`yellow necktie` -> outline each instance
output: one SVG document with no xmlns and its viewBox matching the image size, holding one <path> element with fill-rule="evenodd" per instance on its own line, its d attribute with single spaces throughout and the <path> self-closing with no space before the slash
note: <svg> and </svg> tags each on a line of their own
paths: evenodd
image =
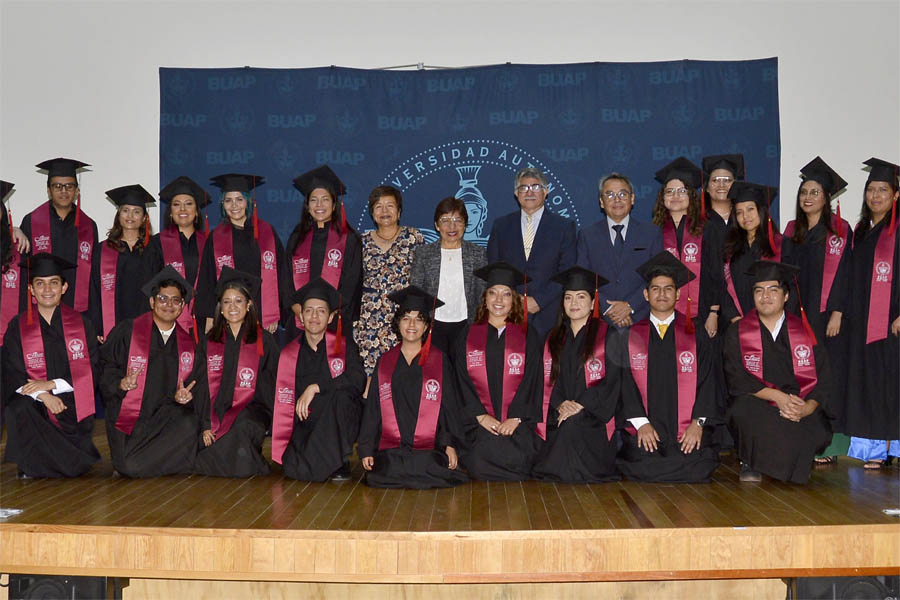
<svg viewBox="0 0 900 600">
<path fill-rule="evenodd" d="M 523 241 L 524 251 L 527 260 L 529 258 L 533 243 L 534 237 L 533 215 L 526 215 L 526 227 L 525 236 Z"/>
<path fill-rule="evenodd" d="M 663 323 L 659 323 L 658 326 L 659 334 L 661 339 L 664 338 L 666 332 L 668 327 L 668 324 Z"/>
</svg>

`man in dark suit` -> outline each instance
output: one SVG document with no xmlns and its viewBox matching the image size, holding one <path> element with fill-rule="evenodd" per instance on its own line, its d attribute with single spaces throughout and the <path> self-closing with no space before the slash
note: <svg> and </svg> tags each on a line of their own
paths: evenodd
<svg viewBox="0 0 900 600">
<path fill-rule="evenodd" d="M 567 269 L 576 263 L 576 227 L 574 222 L 544 209 L 545 201 L 549 188 L 546 176 L 538 168 L 528 167 L 520 170 L 516 176 L 514 189 L 520 210 L 496 219 L 493 224 L 487 248 L 488 264 L 504 260 L 532 278 L 525 291 L 520 287 L 519 292 L 527 291 L 527 307 L 529 318 L 542 337 L 554 326 L 562 291 L 560 285 L 550 280 L 552 276 Z"/>
<path fill-rule="evenodd" d="M 619 328 L 627 327 L 649 316 L 649 306 L 643 295 L 644 281 L 635 269 L 663 250 L 661 230 L 653 224 L 641 222 L 630 216 L 634 203 L 634 192 L 630 180 L 622 174 L 612 173 L 601 180 L 599 200 L 606 217 L 593 225 L 580 231 L 577 240 L 577 261 L 579 265 L 597 273 L 610 282 L 599 288 L 600 305 L 608 322 Z"/>
</svg>

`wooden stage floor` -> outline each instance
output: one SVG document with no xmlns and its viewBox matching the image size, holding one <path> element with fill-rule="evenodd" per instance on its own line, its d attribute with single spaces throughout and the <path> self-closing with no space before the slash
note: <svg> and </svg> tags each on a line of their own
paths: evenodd
<svg viewBox="0 0 900 600">
<path fill-rule="evenodd" d="M 842 457 L 836 465 L 816 469 L 808 486 L 798 486 L 765 479 L 762 484 L 740 484 L 736 459 L 728 454 L 710 484 L 687 485 L 640 484 L 626 481 L 593 485 L 476 482 L 448 490 L 375 490 L 362 484 L 362 468 L 356 460 L 351 482 L 314 484 L 285 479 L 277 469 L 271 476 L 240 480 L 176 475 L 146 480 L 112 478 L 102 420 L 94 437 L 104 459 L 88 475 L 72 480 L 16 480 L 15 466 L 4 462 L 0 471 L 0 508 L 24 508 L 24 513 L 0 522 L 0 572 L 55 573 L 153 578 L 279 581 L 448 583 L 709 579 L 900 573 L 900 519 L 883 514 L 883 508 L 900 508 L 900 468 L 865 471 L 859 462 Z"/>
</svg>

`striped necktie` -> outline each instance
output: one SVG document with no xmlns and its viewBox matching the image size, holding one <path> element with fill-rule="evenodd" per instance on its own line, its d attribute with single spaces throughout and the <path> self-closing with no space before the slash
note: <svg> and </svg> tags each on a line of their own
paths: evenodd
<svg viewBox="0 0 900 600">
<path fill-rule="evenodd" d="M 530 253 L 532 249 L 534 238 L 534 230 L 533 215 L 526 215 L 526 228 L 523 243 L 526 260 L 530 257 Z"/>
</svg>

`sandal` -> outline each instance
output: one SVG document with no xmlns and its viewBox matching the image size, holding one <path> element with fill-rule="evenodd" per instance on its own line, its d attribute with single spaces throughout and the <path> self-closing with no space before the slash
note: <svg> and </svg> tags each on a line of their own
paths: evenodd
<svg viewBox="0 0 900 600">
<path fill-rule="evenodd" d="M 882 460 L 869 460 L 864 463 L 863 468 L 865 469 L 872 470 L 881 469 L 883 465 L 884 461 Z"/>
<path fill-rule="evenodd" d="M 816 457 L 813 462 L 815 466 L 819 466 L 832 465 L 837 463 L 837 456 L 831 456 L 827 457 Z"/>
</svg>

